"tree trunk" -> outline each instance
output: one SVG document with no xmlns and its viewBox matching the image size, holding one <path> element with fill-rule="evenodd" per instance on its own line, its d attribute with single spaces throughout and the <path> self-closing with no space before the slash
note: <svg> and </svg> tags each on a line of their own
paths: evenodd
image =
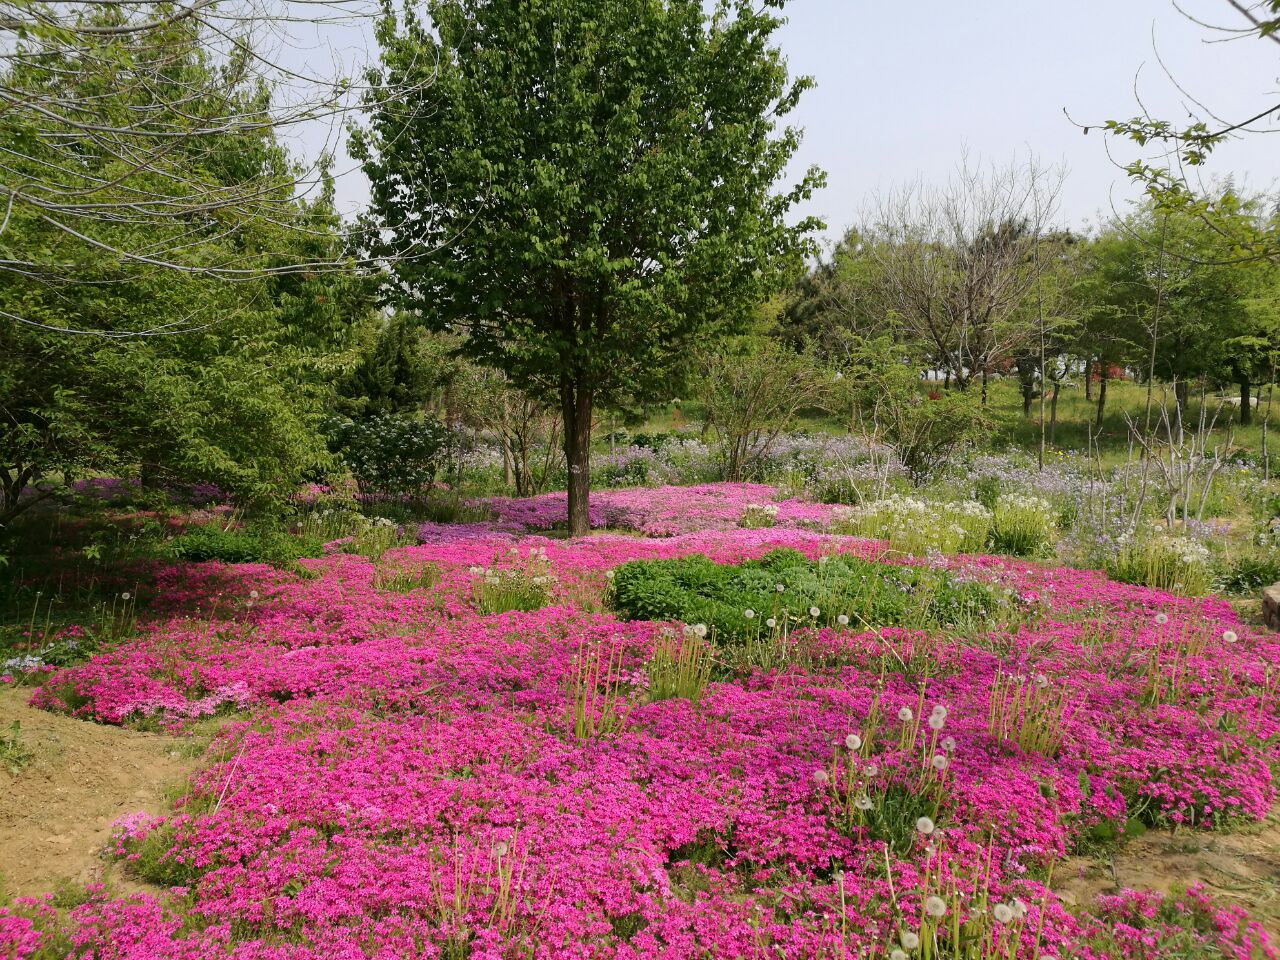
<svg viewBox="0 0 1280 960">
<path fill-rule="evenodd" d="M 568 532 L 571 537 L 585 536 L 589 532 L 590 452 L 593 399 L 592 391 L 566 377 L 561 378 L 561 405 L 565 428 L 564 447 L 568 471 Z"/>
<path fill-rule="evenodd" d="M 1247 376 L 1240 380 L 1239 384 L 1240 390 L 1240 416 L 1239 421 L 1241 425 L 1248 425 L 1252 423 L 1251 395 L 1251 383 Z"/>
<path fill-rule="evenodd" d="M 1179 421 L 1187 410 L 1189 402 L 1189 382 L 1184 379 L 1180 379 L 1175 382 L 1175 397 L 1179 410 Z"/>
<path fill-rule="evenodd" d="M 503 468 L 504 484 L 508 489 L 512 487 L 515 479 L 514 475 L 513 462 L 514 456 L 509 438 L 504 431 L 501 435 L 501 445 L 503 461 Z"/>
<path fill-rule="evenodd" d="M 1092 377 L 1093 363 L 1092 358 L 1086 358 L 1084 364 L 1085 397 L 1086 401 L 1092 401 L 1093 397 Z"/>
<path fill-rule="evenodd" d="M 1050 405 L 1049 443 L 1054 445 L 1056 436 L 1056 415 L 1059 393 L 1061 382 L 1056 379 L 1053 383 L 1053 391 L 1051 396 Z"/>
<path fill-rule="evenodd" d="M 1100 359 L 1098 364 L 1099 370 L 1099 381 L 1097 401 L 1097 412 L 1095 426 L 1100 429 L 1104 421 L 1107 388 L 1109 376 L 1108 364 L 1104 361 Z"/>
<path fill-rule="evenodd" d="M 980 403 L 982 408 L 986 409 L 988 398 L 988 369 L 984 366 L 981 373 L 981 390 Z"/>
</svg>

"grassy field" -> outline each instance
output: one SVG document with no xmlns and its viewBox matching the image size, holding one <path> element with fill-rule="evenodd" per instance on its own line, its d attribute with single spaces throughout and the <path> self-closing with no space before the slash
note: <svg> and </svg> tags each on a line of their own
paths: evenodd
<svg viewBox="0 0 1280 960">
<path fill-rule="evenodd" d="M 1059 395 L 1052 443 L 1046 438 L 1049 447 L 1065 451 L 1086 451 L 1092 437 L 1109 466 L 1125 458 L 1129 443 L 1128 418 L 1139 424 L 1146 420 L 1147 386 L 1129 381 L 1114 380 L 1109 383 L 1102 427 L 1096 424 L 1096 398 L 1086 399 L 1083 383 L 1064 387 Z M 1270 411 L 1268 447 L 1274 464 L 1280 449 L 1276 435 L 1280 430 L 1280 389 L 1263 387 L 1254 393 L 1261 398 L 1250 425 L 1241 426 L 1237 409 L 1214 402 L 1215 395 L 1206 396 L 1204 413 L 1206 424 L 1212 423 L 1211 444 L 1224 445 L 1233 453 L 1258 456 L 1262 449 L 1263 425 Z M 1034 453 L 1040 442 L 1040 415 L 1038 399 L 1033 405 L 1030 417 L 1023 417 L 1021 392 L 1015 379 L 994 380 L 989 388 L 988 410 L 994 426 L 986 446 L 996 451 L 1014 447 Z M 654 408 L 644 426 L 630 432 L 667 433 L 702 421 L 702 408 L 695 400 Z M 812 432 L 843 434 L 847 428 L 846 420 L 816 411 L 800 419 L 797 427 Z M 1160 404 L 1173 405 L 1173 391 L 1158 384 L 1152 394 L 1152 423 L 1158 421 Z M 1194 395 L 1182 417 L 1189 430 L 1200 422 L 1202 402 Z M 610 430 L 607 422 L 597 436 L 606 437 Z M 1050 409 L 1046 400 L 1046 419 Z"/>
</svg>

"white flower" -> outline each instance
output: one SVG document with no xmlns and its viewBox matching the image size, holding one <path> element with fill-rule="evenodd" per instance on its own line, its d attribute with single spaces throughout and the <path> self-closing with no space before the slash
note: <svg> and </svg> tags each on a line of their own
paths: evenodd
<svg viewBox="0 0 1280 960">
<path fill-rule="evenodd" d="M 781 593 L 785 591 L 785 585 L 781 583 L 777 583 L 775 587 L 776 592 Z"/>
<path fill-rule="evenodd" d="M 938 771 L 942 771 L 946 769 L 948 765 L 948 761 L 945 755 L 941 754 L 935 754 L 930 761 L 932 768 Z"/>
<path fill-rule="evenodd" d="M 705 638 L 708 631 L 707 625 L 699 623 L 692 626 L 694 634 L 700 638 Z"/>
<path fill-rule="evenodd" d="M 903 706 L 898 712 L 898 717 L 900 721 L 909 722 L 913 719 L 913 711 L 908 707 Z"/>
<path fill-rule="evenodd" d="M 131 592 L 126 591 L 121 594 L 121 599 L 127 601 L 131 598 Z"/>
<path fill-rule="evenodd" d="M 874 764 L 868 765 L 865 772 L 868 777 L 874 777 L 878 775 L 878 765 Z"/>
<path fill-rule="evenodd" d="M 815 606 L 811 606 L 808 612 L 811 617 L 816 618 L 819 616 L 820 612 L 819 608 Z"/>
<path fill-rule="evenodd" d="M 259 593 L 256 589 L 254 590 L 250 590 L 249 594 L 250 600 L 255 600 L 259 598 Z"/>
<path fill-rule="evenodd" d="M 955 751 L 956 747 L 956 742 L 953 736 L 946 736 L 941 742 L 941 746 L 944 751 L 951 753 Z"/>
<path fill-rule="evenodd" d="M 865 795 L 861 795 L 855 799 L 854 806 L 859 810 L 864 811 L 868 811 L 872 809 L 874 805 L 871 799 Z"/>
<path fill-rule="evenodd" d="M 747 608 L 743 613 L 744 618 L 749 620 L 754 618 L 755 614 L 754 610 Z"/>
<path fill-rule="evenodd" d="M 503 842 L 499 842 L 494 846 L 493 851 L 495 855 L 499 858 L 506 856 L 509 850 L 507 843 Z"/>
<path fill-rule="evenodd" d="M 915 826 L 917 831 L 923 836 L 927 836 L 933 833 L 935 829 L 935 825 L 931 818 L 924 816 L 920 816 L 916 821 Z"/>
<path fill-rule="evenodd" d="M 993 917 L 996 922 L 1003 925 L 1012 921 L 1014 917 L 1014 911 L 1007 905 L 1002 903 L 996 905 L 993 909 Z"/>
<path fill-rule="evenodd" d="M 945 717 L 935 714 L 929 717 L 927 722 L 929 727 L 934 731 L 938 731 L 942 729 L 945 723 Z"/>
<path fill-rule="evenodd" d="M 1222 640 L 1229 644 L 1233 644 L 1237 642 L 1238 636 L 1235 631 L 1228 629 L 1222 633 Z"/>
<path fill-rule="evenodd" d="M 1014 915 L 1018 920 L 1022 920 L 1025 916 L 1027 912 L 1027 907 L 1025 903 L 1018 898 L 1014 898 L 1011 903 Z"/>
<path fill-rule="evenodd" d="M 616 574 L 614 570 L 610 569 L 605 572 L 605 577 L 609 580 L 613 580 Z"/>
<path fill-rule="evenodd" d="M 932 917 L 939 918 L 945 915 L 947 911 L 946 903 L 939 897 L 935 895 L 927 898 L 924 903 L 925 912 Z"/>
<path fill-rule="evenodd" d="M 900 936 L 900 941 L 903 948 L 909 951 L 917 949 L 921 943 L 919 937 L 915 932 L 909 931 L 903 931 Z"/>
<path fill-rule="evenodd" d="M 767 627 L 772 628 L 776 627 L 777 623 L 776 619 L 770 616 L 765 622 Z"/>
<path fill-rule="evenodd" d="M 948 710 L 944 705 L 938 704 L 940 705 L 935 705 L 931 712 L 931 716 L 938 717 L 945 720 L 949 714 Z"/>
<path fill-rule="evenodd" d="M 826 785 L 830 780 L 830 776 L 826 770 L 820 768 L 813 773 L 813 778 L 819 785 Z"/>
<path fill-rule="evenodd" d="M 889 960 L 908 960 L 907 954 L 902 950 L 898 948 L 894 948 L 889 955 Z"/>
<path fill-rule="evenodd" d="M 860 736 L 855 733 L 850 733 L 845 739 L 846 746 L 851 751 L 856 751 L 860 749 L 862 745 L 862 740 Z"/>
<path fill-rule="evenodd" d="M 837 623 L 841 626 L 847 626 L 849 623 L 849 616 L 842 614 L 837 616 Z"/>
</svg>

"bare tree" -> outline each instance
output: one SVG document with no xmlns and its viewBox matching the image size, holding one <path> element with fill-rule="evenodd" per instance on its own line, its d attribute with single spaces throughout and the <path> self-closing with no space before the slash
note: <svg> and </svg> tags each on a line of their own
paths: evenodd
<svg viewBox="0 0 1280 960">
<path fill-rule="evenodd" d="M 975 376 L 980 377 L 985 401 L 988 376 L 1017 349 L 1031 341 L 1035 332 L 1021 308 L 1052 260 L 1036 254 L 1055 219 L 1064 171 L 1042 167 L 1035 161 L 982 169 L 965 159 L 950 182 L 940 187 L 917 182 L 877 198 L 866 218 L 862 234 L 873 239 L 866 248 L 879 264 L 876 295 L 884 315 L 896 317 L 910 334 L 925 343 L 958 387 L 964 390 Z"/>
</svg>

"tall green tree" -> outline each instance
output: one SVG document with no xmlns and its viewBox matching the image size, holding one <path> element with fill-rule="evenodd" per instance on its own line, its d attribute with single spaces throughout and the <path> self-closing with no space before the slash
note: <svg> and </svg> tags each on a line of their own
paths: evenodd
<svg viewBox="0 0 1280 960">
<path fill-rule="evenodd" d="M 0 246 L 7 261 L 27 267 L 0 271 L 0 524 L 75 476 L 91 471 L 140 472 L 147 478 L 214 482 L 245 500 L 272 498 L 328 456 L 317 428 L 332 385 L 347 364 L 347 330 L 366 300 L 360 280 L 352 272 L 288 270 L 296 263 L 341 263 L 345 255 L 329 190 L 311 203 L 294 197 L 294 167 L 269 126 L 250 124 L 217 142 L 176 139 L 166 154 L 166 169 L 122 171 L 122 158 L 135 144 L 119 118 L 146 115 L 162 126 L 229 108 L 241 116 L 258 115 L 265 93 L 254 83 L 211 62 L 190 24 L 174 24 L 163 49 L 138 47 L 130 55 L 157 59 L 152 76 L 169 78 L 170 90 L 103 84 L 100 72 L 49 69 L 71 55 L 54 48 L 37 70 L 21 60 L 4 79 L 27 89 L 43 82 L 50 97 L 94 100 L 100 123 L 116 123 L 112 151 L 84 143 L 74 175 L 89 187 L 116 179 L 119 190 L 183 194 L 198 182 L 213 195 L 224 189 L 269 192 L 273 217 L 246 217 L 228 226 L 217 207 L 195 212 L 176 202 L 162 226 L 115 206 L 77 238 L 31 205 L 14 203 Z M 172 269 L 141 262 L 119 251 L 182 245 L 189 262 L 245 270 L 232 279 L 217 271 Z M 0 126 L 0 150 L 30 157 L 41 147 L 29 128 L 12 118 Z M 116 35 L 103 35 L 94 56 L 122 55 Z"/>
<path fill-rule="evenodd" d="M 438 327 L 461 326 L 467 333 L 461 350 L 478 362 L 501 369 L 527 394 L 559 403 L 569 472 L 569 528 L 576 535 L 587 531 L 592 421 L 596 408 L 658 395 L 671 368 L 697 343 L 728 329 L 800 267 L 818 221 L 787 222 L 788 213 L 822 182 L 814 168 L 788 189 L 777 186 L 801 139 L 798 130 L 781 124 L 811 81 L 789 79 L 784 58 L 772 44 L 784 0 L 720 0 L 709 14 L 700 0 L 430 0 L 424 16 L 388 17 L 379 30 L 383 68 L 371 77 L 367 128 L 354 136 L 353 150 L 372 182 L 371 248 L 390 263 L 392 293 Z"/>
</svg>

